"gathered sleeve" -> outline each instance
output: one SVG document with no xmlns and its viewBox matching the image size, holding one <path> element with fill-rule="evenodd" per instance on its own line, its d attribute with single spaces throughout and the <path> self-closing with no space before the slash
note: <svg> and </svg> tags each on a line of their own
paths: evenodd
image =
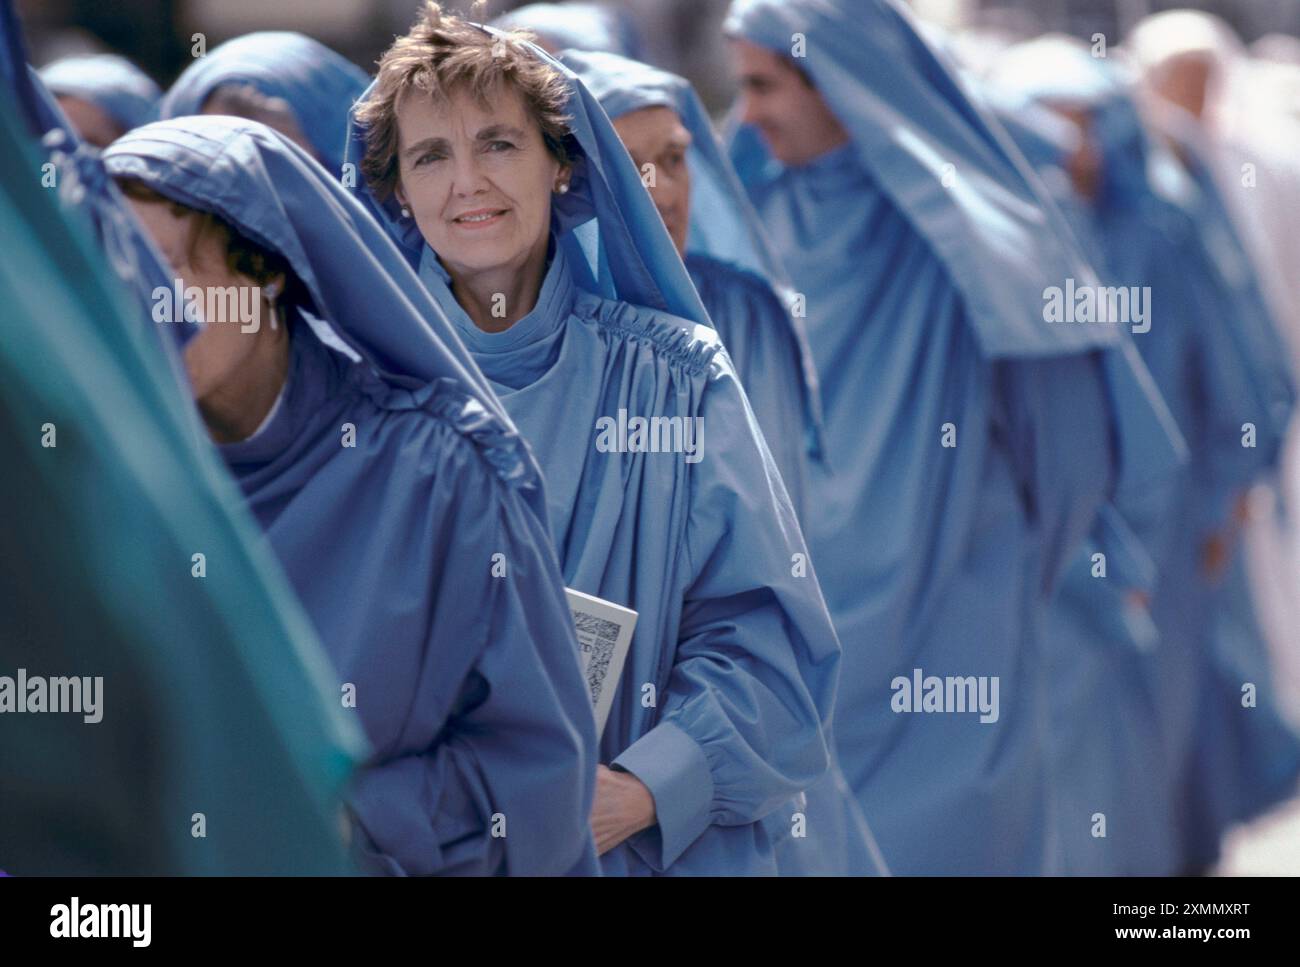
<svg viewBox="0 0 1300 967">
<path fill-rule="evenodd" d="M 653 793 L 658 825 L 632 838 L 630 845 L 655 870 L 664 870 L 713 827 L 755 823 L 814 783 L 828 766 L 827 738 L 840 650 L 790 500 L 725 351 L 718 352 L 698 410 L 704 432 L 702 457 L 693 469 L 690 515 L 686 538 L 692 580 L 685 596 L 676 652 L 656 723 L 612 763 L 636 775 Z"/>
</svg>

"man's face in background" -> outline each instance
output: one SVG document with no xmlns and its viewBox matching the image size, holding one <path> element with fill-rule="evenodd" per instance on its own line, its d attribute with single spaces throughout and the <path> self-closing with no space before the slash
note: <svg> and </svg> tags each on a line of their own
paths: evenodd
<svg viewBox="0 0 1300 967">
<path fill-rule="evenodd" d="M 801 166 L 848 141 L 847 132 L 804 73 L 790 60 L 772 51 L 741 39 L 732 39 L 730 43 L 740 87 L 739 101 L 741 121 L 756 127 L 774 158 L 788 166 Z"/>
</svg>

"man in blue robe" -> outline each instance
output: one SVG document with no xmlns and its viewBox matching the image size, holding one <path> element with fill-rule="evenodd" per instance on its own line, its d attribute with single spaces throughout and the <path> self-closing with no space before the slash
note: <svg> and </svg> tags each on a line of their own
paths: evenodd
<svg viewBox="0 0 1300 967">
<path fill-rule="evenodd" d="M 1044 290 L 1094 279 L 1012 148 L 920 39 L 902 6 L 883 0 L 866 3 L 740 0 L 725 23 L 739 63 L 744 103 L 732 142 L 732 158 L 807 308 L 807 323 L 825 408 L 828 472 L 813 475 L 810 540 L 845 653 L 835 722 L 840 761 L 895 873 L 1040 872 L 1060 869 L 1059 835 L 1050 771 L 1047 648 L 1041 627 L 1057 577 L 1075 558 L 1103 500 L 1165 472 L 1174 445 L 1146 373 L 1112 326 L 1052 324 L 1044 314 Z"/>
</svg>

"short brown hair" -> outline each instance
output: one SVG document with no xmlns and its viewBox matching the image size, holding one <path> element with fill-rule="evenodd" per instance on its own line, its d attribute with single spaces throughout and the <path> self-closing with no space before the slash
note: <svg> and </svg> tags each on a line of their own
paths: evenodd
<svg viewBox="0 0 1300 967">
<path fill-rule="evenodd" d="M 537 120 L 548 149 L 563 165 L 570 159 L 565 143 L 569 131 L 564 110 L 570 91 L 563 75 L 528 51 L 521 42 L 534 39 L 532 33 L 515 29 L 499 39 L 455 14 L 444 13 L 439 3 L 429 1 L 408 33 L 396 39 L 380 59 L 375 87 L 369 99 L 357 107 L 357 119 L 366 129 L 366 150 L 360 166 L 372 192 L 382 201 L 389 197 L 398 183 L 398 130 L 396 114 L 398 99 L 412 90 L 445 100 L 455 89 L 466 88 L 483 104 L 500 83 L 509 83 L 519 92 L 529 113 Z"/>
<path fill-rule="evenodd" d="M 279 300 L 281 304 L 299 304 L 310 307 L 312 303 L 310 296 L 285 257 L 248 238 L 215 213 L 192 208 L 157 192 L 141 181 L 126 176 L 114 179 L 125 196 L 141 202 L 166 205 L 174 216 L 193 216 L 187 239 L 186 252 L 192 262 L 204 239 L 214 235 L 223 249 L 226 267 L 231 271 L 252 279 L 257 286 L 264 287 L 280 273 L 284 278 L 284 291 Z"/>
</svg>

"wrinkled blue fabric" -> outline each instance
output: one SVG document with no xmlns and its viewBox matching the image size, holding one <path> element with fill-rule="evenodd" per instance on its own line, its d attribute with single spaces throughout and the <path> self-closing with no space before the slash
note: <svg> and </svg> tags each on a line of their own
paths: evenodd
<svg viewBox="0 0 1300 967">
<path fill-rule="evenodd" d="M 822 459 L 820 402 L 814 367 L 801 320 L 786 308 L 793 294 L 743 189 L 721 147 L 697 95 L 685 78 L 611 53 L 567 51 L 562 61 L 576 72 L 612 119 L 649 106 L 673 109 L 692 137 L 686 160 L 691 174 L 690 219 L 685 263 L 711 319 L 735 365 L 801 521 L 807 518 L 808 463 Z M 802 811 L 807 820 L 803 836 L 786 838 L 777 853 L 782 875 L 840 875 L 885 872 L 868 825 L 837 766 L 833 765 L 824 779 L 808 792 Z"/>
<path fill-rule="evenodd" d="M 1153 875 L 1174 873 L 1181 869 L 1171 821 L 1176 811 L 1153 680 L 1159 636 L 1147 605 L 1157 582 L 1157 564 L 1151 555 L 1163 529 L 1171 525 L 1170 507 L 1180 465 L 1171 464 L 1167 478 L 1142 494 L 1123 494 L 1123 508 L 1105 507 L 1084 549 L 1067 569 L 1046 622 L 1052 702 L 1051 731 L 1055 802 L 1061 817 L 1061 869 L 1067 873 L 1093 875 Z M 1053 166 L 1078 148 L 1082 140 L 1077 127 L 1042 104 L 1015 94 L 1014 111 L 1008 107 L 1009 92 L 979 88 L 1031 163 L 1041 167 L 1045 186 L 1059 196 L 1070 191 L 1067 174 Z M 1065 55 L 1051 81 L 1065 87 L 1084 84 L 1084 73 Z M 1104 283 L 1139 284 L 1149 280 L 1111 278 L 1103 261 L 1097 260 Z M 1119 189 L 1111 171 L 1101 190 L 1108 194 Z M 1149 332 L 1132 336 L 1137 345 L 1152 337 Z M 1018 52 L 1013 52 L 1000 64 L 1005 71 Z"/>
<path fill-rule="evenodd" d="M 160 103 L 159 116 L 165 119 L 201 113 L 206 100 L 218 88 L 227 85 L 250 85 L 267 97 L 283 98 L 292 110 L 299 125 L 320 160 L 337 180 L 343 173 L 342 166 L 350 107 L 367 87 L 368 79 L 364 71 L 330 48 L 309 37 L 289 31 L 266 31 L 247 34 L 227 41 L 196 60 L 177 78 Z"/>
<path fill-rule="evenodd" d="M 352 198 L 298 147 L 257 122 L 221 117 L 192 117 L 148 125 L 115 142 L 103 155 L 111 176 L 136 179 L 177 202 L 219 215 L 243 234 L 285 257 L 310 294 L 310 304 L 291 307 L 291 362 L 285 390 L 267 422 L 251 439 L 219 447 L 335 663 L 341 695 L 352 685 L 357 713 L 376 751 L 350 793 L 358 854 L 367 868 L 392 873 L 552 873 L 596 871 L 588 818 L 594 782 L 594 721 L 578 664 L 576 640 L 546 528 L 539 473 L 526 448 L 441 314 L 378 227 Z"/>
<path fill-rule="evenodd" d="M 302 611 L 268 556 L 254 546 L 255 532 L 209 446 L 197 438 L 197 421 L 157 350 L 132 321 L 141 312 L 111 272 L 82 213 L 30 181 L 45 157 L 37 141 L 51 120 L 33 122 L 48 95 L 28 67 L 11 4 L 0 0 L 0 143 L 0 233 L 6 254 L 0 279 L 5 314 L 0 340 L 0 445 L 6 454 L 0 497 L 6 515 L 0 565 L 0 665 L 7 673 L 103 676 L 97 721 L 87 725 L 82 715 L 7 715 L 0 741 L 0 857 L 13 875 L 333 874 L 347 871 L 339 818 L 340 790 L 365 745 L 328 690 L 327 662 Z M 188 818 L 198 807 L 215 838 L 195 841 Z M 201 581 L 190 570 L 196 547 L 213 566 Z"/>
<path fill-rule="evenodd" d="M 1047 607 L 1056 580 L 1075 559 L 1104 499 L 1162 477 L 1179 454 L 1175 431 L 1131 346 L 1112 328 L 1044 322 L 1044 288 L 1095 279 L 1021 157 L 922 43 L 904 11 L 893 3 L 742 2 L 733 3 L 727 32 L 785 54 L 796 31 L 807 38 L 805 69 L 851 138 L 803 167 L 786 168 L 769 156 L 756 132 L 742 125 L 732 137 L 732 157 L 798 290 L 808 298 L 808 329 L 825 408 L 829 470 L 813 477 L 810 540 L 845 653 L 835 724 L 840 762 L 895 873 L 1058 871 L 1061 829 L 1050 776 Z M 919 667 L 923 676 L 996 676 L 1000 687 L 998 721 L 981 723 L 978 714 L 894 712 L 890 704 Z"/>
<path fill-rule="evenodd" d="M 125 131 L 149 122 L 155 118 L 161 90 L 151 78 L 125 58 L 111 53 L 67 57 L 48 64 L 40 70 L 41 79 L 54 96 L 74 97 L 93 104 L 103 110 Z"/>
<path fill-rule="evenodd" d="M 570 85 L 571 155 L 577 159 L 569 193 L 554 199 L 551 259 L 533 310 L 502 333 L 479 330 L 456 302 L 439 258 L 392 208 L 373 205 L 418 261 L 421 280 L 446 312 L 537 454 L 546 477 L 551 523 L 567 585 L 638 611 L 635 634 L 600 746 L 600 761 L 632 773 L 650 789 L 658 821 L 601 857 L 606 875 L 770 874 L 777 872 L 774 850 L 781 840 L 798 834 L 798 796 L 827 770 L 824 734 L 834 693 L 838 648 L 789 498 L 726 351 L 721 347 L 660 218 L 606 115 L 578 78 L 536 46 L 531 52 L 562 73 Z M 702 459 L 689 463 L 682 452 L 639 453 L 599 450 L 598 419 L 632 416 L 702 420 Z"/>
</svg>

